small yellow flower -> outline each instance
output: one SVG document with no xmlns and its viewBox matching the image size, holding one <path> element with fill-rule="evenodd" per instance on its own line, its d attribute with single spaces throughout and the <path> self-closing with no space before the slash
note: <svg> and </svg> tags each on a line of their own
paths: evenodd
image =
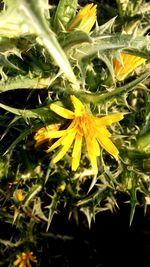
<svg viewBox="0 0 150 267">
<path fill-rule="evenodd" d="M 60 128 L 60 124 L 56 123 L 54 124 L 52 124 L 45 127 L 40 128 L 34 136 L 34 138 L 36 142 L 35 147 L 37 147 L 48 141 L 50 141 L 51 138 L 49 136 L 49 132 L 58 130 Z"/>
<path fill-rule="evenodd" d="M 15 200 L 20 202 L 24 201 L 25 198 L 25 194 L 24 190 L 20 189 L 18 189 L 14 192 L 14 196 Z"/>
<path fill-rule="evenodd" d="M 121 60 L 119 61 L 118 59 L 114 58 L 113 61 L 113 65 L 114 71 L 116 78 L 120 81 L 124 80 L 128 75 L 129 74 L 146 61 L 146 59 L 141 57 L 136 56 L 124 53 L 121 53 Z"/>
<path fill-rule="evenodd" d="M 27 252 L 22 252 L 21 254 L 16 256 L 17 259 L 14 261 L 13 266 L 24 267 L 32 267 L 31 262 L 30 264 L 30 260 L 32 262 L 37 262 L 36 257 L 37 256 L 33 256 L 33 252 L 25 251 Z"/>
<path fill-rule="evenodd" d="M 114 114 L 102 117 L 103 118 L 95 117 L 87 112 L 84 106 L 79 99 L 72 95 L 71 98 L 74 108 L 74 112 L 59 106 L 55 104 L 51 104 L 49 108 L 62 117 L 67 119 L 71 121 L 67 129 L 63 130 L 53 131 L 50 130 L 48 133 L 49 138 L 60 138 L 46 151 L 49 152 L 60 146 L 63 146 L 53 160 L 53 163 L 55 163 L 62 159 L 71 146 L 74 141 L 72 156 L 72 169 L 74 172 L 78 168 L 81 156 L 82 145 L 83 139 L 85 140 L 89 159 L 91 163 L 94 175 L 96 175 L 98 171 L 97 162 L 97 158 L 100 154 L 100 146 L 102 147 L 109 153 L 117 160 L 119 151 L 117 149 L 110 139 L 111 133 L 106 129 L 106 125 L 109 125 L 115 122 L 117 122 L 123 119 L 123 114 Z"/>
<path fill-rule="evenodd" d="M 70 31 L 77 29 L 86 32 L 90 32 L 96 20 L 96 8 L 97 6 L 92 3 L 91 3 L 82 8 L 77 14 L 75 18 L 71 24 L 68 28 L 67 30 Z"/>
<path fill-rule="evenodd" d="M 61 193 L 65 191 L 64 190 L 66 189 L 66 183 L 67 182 L 63 181 L 57 186 L 57 192 Z"/>
</svg>

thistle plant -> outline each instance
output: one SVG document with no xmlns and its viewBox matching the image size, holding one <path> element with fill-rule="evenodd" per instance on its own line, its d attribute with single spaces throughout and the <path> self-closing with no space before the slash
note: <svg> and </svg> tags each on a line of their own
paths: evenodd
<svg viewBox="0 0 150 267">
<path fill-rule="evenodd" d="M 145 1 L 117 1 L 110 13 L 116 16 L 108 18 L 108 6 L 105 10 L 103 5 L 95 1 L 82 7 L 77 0 L 60 0 L 57 6 L 46 0 L 18 0 L 14 1 L 4 0 L 0 14 L 0 134 L 1 138 L 0 153 L 0 203 L 1 207 L 0 219 L 6 229 L 12 229 L 0 239 L 0 250 L 1 256 L 0 265 L 7 266 L 47 266 L 51 264 L 51 254 L 47 253 L 46 262 L 43 256 L 47 242 L 51 238 L 56 238 L 51 228 L 57 216 L 67 214 L 67 221 L 70 218 L 80 224 L 80 219 L 83 214 L 88 227 L 92 227 L 97 213 L 107 210 L 111 212 L 117 212 L 118 204 L 118 195 L 123 194 L 130 205 L 130 226 L 134 218 L 137 206 L 142 206 L 145 213 L 150 201 L 150 184 L 149 180 L 150 164 L 150 106 L 149 81 L 150 73 L 149 69 L 150 49 L 149 24 L 150 11 Z M 52 250 L 47 244 L 47 250 Z"/>
</svg>

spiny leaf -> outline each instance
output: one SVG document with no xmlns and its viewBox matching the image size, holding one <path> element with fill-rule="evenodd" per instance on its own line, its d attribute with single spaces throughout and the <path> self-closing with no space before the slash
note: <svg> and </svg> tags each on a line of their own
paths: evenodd
<svg viewBox="0 0 150 267">
<path fill-rule="evenodd" d="M 56 192 L 55 192 L 53 196 L 51 196 L 51 202 L 48 206 L 44 207 L 47 208 L 49 211 L 48 219 L 46 220 L 48 220 L 47 227 L 46 231 L 48 231 L 49 228 L 54 215 L 57 211 L 58 200 L 58 196 Z"/>
<path fill-rule="evenodd" d="M 25 19 L 26 23 L 33 31 L 38 37 L 37 41 L 38 41 L 43 44 L 58 65 L 65 74 L 70 81 L 74 83 L 77 83 L 76 78 L 74 74 L 70 64 L 65 54 L 57 40 L 55 35 L 53 31 L 49 28 L 47 21 L 44 15 L 43 8 L 43 1 L 37 0 L 39 1 L 29 0 L 16 0 L 17 8 L 21 16 L 22 15 Z"/>
<path fill-rule="evenodd" d="M 26 200 L 23 206 L 25 207 L 29 206 L 30 201 L 42 190 L 42 186 L 39 184 L 35 184 L 37 185 L 33 185 L 30 190 Z"/>
<path fill-rule="evenodd" d="M 80 98 L 83 99 L 84 102 L 97 104 L 101 103 L 105 103 L 109 100 L 115 98 L 115 99 L 121 95 L 127 93 L 132 90 L 134 90 L 137 85 L 142 82 L 150 76 L 150 71 L 144 72 L 141 76 L 129 83 L 121 87 L 114 89 L 113 91 L 102 94 L 103 93 L 97 93 L 83 92 L 81 91 L 79 96 L 79 93 L 74 92 L 75 95 Z M 72 89 L 70 89 L 70 93 L 73 93 Z"/>
<path fill-rule="evenodd" d="M 61 45 L 65 51 L 67 51 L 75 46 L 79 44 L 86 43 L 92 43 L 92 39 L 90 37 L 86 32 L 80 31 L 74 31 L 66 33 L 62 33 L 59 35 L 59 39 L 58 39 L 61 44 Z"/>
<path fill-rule="evenodd" d="M 137 148 L 138 150 L 142 150 L 146 152 L 150 152 L 150 129 L 149 127 L 149 132 L 146 133 L 139 137 L 137 141 Z"/>
<path fill-rule="evenodd" d="M 92 42 L 92 44 L 90 43 L 80 44 L 76 46 L 76 51 L 75 49 L 72 51 L 68 51 L 73 58 L 77 60 L 83 60 L 84 58 L 88 58 L 92 57 L 98 53 L 96 52 L 104 53 L 104 54 L 109 51 L 112 51 L 113 53 L 117 50 L 128 49 L 133 54 L 139 56 L 141 51 L 142 56 L 145 51 L 145 55 L 148 59 L 149 58 L 150 42 L 150 37 L 148 36 L 133 37 L 132 35 L 122 34 L 108 35 L 104 34 L 106 35 L 100 35 L 96 37 L 91 38 Z"/>
<path fill-rule="evenodd" d="M 41 205 L 41 200 L 38 196 L 38 198 L 36 198 L 34 203 L 33 210 L 34 211 L 32 211 L 35 216 L 37 216 L 45 221 L 47 221 L 47 219 L 42 210 Z"/>
<path fill-rule="evenodd" d="M 104 24 L 96 27 L 93 31 L 91 35 L 91 37 L 97 37 L 103 34 L 109 33 L 109 35 L 112 31 L 112 28 L 115 22 L 116 18 L 116 15 L 115 17 L 111 19 Z"/>
<path fill-rule="evenodd" d="M 47 107 L 43 107 L 35 109 L 28 110 L 26 109 L 19 109 L 8 106 L 0 103 L 0 108 L 2 108 L 16 115 L 20 116 L 25 119 L 36 118 L 41 119 L 39 120 L 46 121 L 48 119 L 52 121 L 53 115 L 49 108 Z"/>
<path fill-rule="evenodd" d="M 14 78 L 9 78 L 5 81 L 0 81 L 0 93 L 2 93 L 11 90 L 24 88 L 28 89 L 26 88 L 32 89 L 30 88 L 37 89 L 46 88 L 50 85 L 51 81 L 51 78 L 43 78 L 39 77 L 33 78 L 35 77 L 30 78 L 29 76 L 22 76 L 20 75 Z"/>
</svg>

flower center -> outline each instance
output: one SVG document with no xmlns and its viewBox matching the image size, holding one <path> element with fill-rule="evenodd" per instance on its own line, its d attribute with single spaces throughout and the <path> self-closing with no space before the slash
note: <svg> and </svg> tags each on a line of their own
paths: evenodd
<svg viewBox="0 0 150 267">
<path fill-rule="evenodd" d="M 92 121 L 92 117 L 89 115 L 86 114 L 80 117 L 76 118 L 77 128 L 78 134 L 82 135 L 83 136 L 91 136 L 91 135 L 93 132 Z"/>
</svg>

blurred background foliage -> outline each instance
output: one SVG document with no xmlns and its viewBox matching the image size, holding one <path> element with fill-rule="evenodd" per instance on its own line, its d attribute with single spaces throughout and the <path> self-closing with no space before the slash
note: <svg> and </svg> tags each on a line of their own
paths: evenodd
<svg viewBox="0 0 150 267">
<path fill-rule="evenodd" d="M 130 213 L 128 217 L 128 222 L 131 226 L 138 205 L 146 214 L 147 208 L 150 203 L 150 119 L 149 66 L 150 44 L 149 32 L 150 6 L 149 1 L 139 0 L 93 1 L 54 1 L 40 0 L 36 1 L 20 0 L 5 0 L 1 2 L 0 23 L 0 183 L 0 222 L 1 228 L 0 245 L 0 266 L 11 266 L 20 252 L 28 250 L 33 251 L 37 258 L 37 262 L 33 262 L 32 266 L 56 266 L 59 262 L 60 266 L 74 266 L 69 255 L 61 256 L 63 246 L 73 241 L 75 237 L 73 236 L 74 226 L 65 234 L 64 228 L 68 226 L 70 220 L 85 232 L 96 220 L 98 213 L 103 212 L 109 220 L 109 213 L 118 212 L 119 207 L 125 202 L 130 204 Z M 56 164 L 52 164 L 51 159 L 53 152 L 49 155 L 45 151 L 49 144 L 36 147 L 34 137 L 37 130 L 52 123 L 66 123 L 49 109 L 49 104 L 55 102 L 70 108 L 69 96 L 73 94 L 89 107 L 92 113 L 96 116 L 105 115 L 111 113 L 124 113 L 124 119 L 119 123 L 108 127 L 113 134 L 113 140 L 119 151 L 119 161 L 117 162 L 103 150 L 98 163 L 99 172 L 97 176 L 92 175 L 86 151 L 82 155 L 80 166 L 75 173 L 70 168 L 71 157 L 69 152 L 64 158 Z M 88 3 L 97 4 L 97 21 L 89 32 L 82 31 L 78 26 L 76 30 L 68 31 L 67 29 L 71 24 L 80 8 Z M 119 59 L 122 52 L 144 58 L 145 63 L 132 70 L 123 80 L 118 80 L 113 65 L 113 59 Z"/>
</svg>

